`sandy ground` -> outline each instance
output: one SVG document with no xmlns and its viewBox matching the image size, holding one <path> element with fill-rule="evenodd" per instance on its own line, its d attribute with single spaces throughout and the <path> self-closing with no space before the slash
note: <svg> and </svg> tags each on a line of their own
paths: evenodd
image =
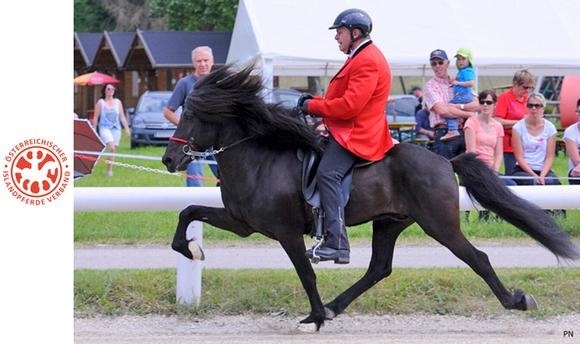
<svg viewBox="0 0 580 344">
<path fill-rule="evenodd" d="M 540 343 L 580 343 L 580 314 L 544 319 L 532 319 L 521 313 L 506 312 L 506 314 L 488 318 L 472 317 L 417 315 L 405 316 L 341 315 L 332 321 L 328 321 L 318 333 L 304 333 L 297 330 L 296 325 L 300 319 L 283 316 L 222 316 L 204 319 L 188 319 L 177 317 L 149 316 L 143 317 L 133 316 L 75 319 L 75 343 L 139 344 L 160 343 L 193 343 L 197 342 L 210 344 L 221 343 L 298 343 L 347 343 L 351 344 L 382 343 L 523 343 L 527 344 Z"/>
</svg>

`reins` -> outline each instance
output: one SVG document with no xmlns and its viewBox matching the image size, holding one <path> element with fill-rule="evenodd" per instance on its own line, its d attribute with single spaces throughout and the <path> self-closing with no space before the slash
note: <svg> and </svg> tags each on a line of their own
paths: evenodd
<svg viewBox="0 0 580 344">
<path fill-rule="evenodd" d="M 210 156 L 214 156 L 223 152 L 230 148 L 231 148 L 244 142 L 254 138 L 257 135 L 253 135 L 241 139 L 228 145 L 222 147 L 216 150 L 210 149 L 212 150 L 207 150 L 203 152 L 197 151 L 194 149 L 193 138 L 187 140 L 173 136 L 168 139 L 171 141 L 179 142 L 184 144 L 182 150 L 185 155 L 189 156 L 193 159 L 197 157 L 201 157 L 204 158 Z"/>
</svg>

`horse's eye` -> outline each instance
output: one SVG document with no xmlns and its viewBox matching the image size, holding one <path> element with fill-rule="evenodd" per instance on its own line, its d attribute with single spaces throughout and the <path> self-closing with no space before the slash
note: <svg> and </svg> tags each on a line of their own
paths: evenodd
<svg viewBox="0 0 580 344">
<path fill-rule="evenodd" d="M 193 120 L 194 117 L 192 113 L 188 111 L 184 112 L 182 116 L 183 116 L 184 119 L 189 120 Z"/>
</svg>

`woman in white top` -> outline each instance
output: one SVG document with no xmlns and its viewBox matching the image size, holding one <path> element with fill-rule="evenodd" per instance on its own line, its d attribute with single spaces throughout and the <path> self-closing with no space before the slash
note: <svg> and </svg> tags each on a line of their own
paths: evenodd
<svg viewBox="0 0 580 344">
<path fill-rule="evenodd" d="M 540 93 L 531 93 L 528 99 L 526 106 L 529 113 L 521 120 L 515 123 L 513 127 L 512 145 L 514 149 L 514 156 L 517 162 L 513 175 L 515 177 L 530 177 L 528 178 L 514 178 L 518 185 L 559 185 L 561 184 L 557 177 L 552 170 L 552 166 L 555 158 L 556 135 L 557 131 L 554 125 L 549 121 L 544 118 L 544 110 L 546 103 L 544 96 Z"/>
<path fill-rule="evenodd" d="M 578 120 L 577 122 L 569 126 L 564 132 L 563 138 L 565 142 L 566 146 L 566 152 L 568 156 L 568 177 L 572 178 L 569 180 L 569 184 L 573 184 L 580 185 L 580 99 L 578 99 L 577 104 L 576 113 Z"/>
<path fill-rule="evenodd" d="M 107 146 L 107 151 L 114 154 L 120 142 L 121 134 L 121 123 L 125 129 L 127 137 L 131 137 L 131 132 L 124 111 L 122 102 L 116 96 L 116 89 L 114 85 L 110 84 L 106 84 L 102 90 L 102 97 L 96 102 L 93 122 L 93 126 L 98 129 L 100 137 Z M 107 156 L 107 165 L 106 176 L 113 176 L 113 156 Z"/>
</svg>

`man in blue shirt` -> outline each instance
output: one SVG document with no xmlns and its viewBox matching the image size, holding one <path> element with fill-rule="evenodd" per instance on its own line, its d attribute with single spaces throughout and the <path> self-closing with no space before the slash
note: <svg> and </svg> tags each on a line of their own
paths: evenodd
<svg viewBox="0 0 580 344">
<path fill-rule="evenodd" d="M 214 63 L 214 59 L 212 49 L 207 46 L 200 46 L 192 49 L 192 61 L 194 72 L 180 79 L 177 83 L 174 89 L 171 97 L 167 105 L 164 109 L 164 116 L 172 123 L 177 125 L 179 121 L 179 116 L 174 112 L 179 108 L 183 106 L 187 97 L 192 90 L 196 82 L 202 77 L 208 75 L 211 71 Z M 203 165 L 197 161 L 191 161 L 187 168 L 187 173 L 186 186 L 203 186 Z M 219 179 L 217 165 L 213 164 L 210 167 L 214 175 Z M 207 160 L 214 160 L 212 156 Z"/>
</svg>

